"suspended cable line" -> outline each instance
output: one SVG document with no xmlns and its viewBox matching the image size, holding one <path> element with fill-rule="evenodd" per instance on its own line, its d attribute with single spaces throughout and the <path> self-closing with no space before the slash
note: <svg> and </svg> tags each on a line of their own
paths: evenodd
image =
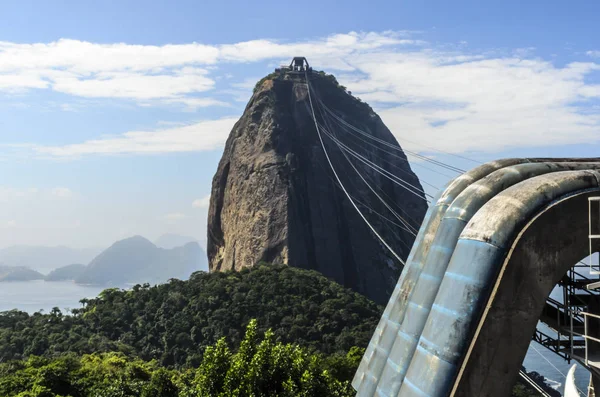
<svg viewBox="0 0 600 397">
<path fill-rule="evenodd" d="M 464 173 L 466 171 L 461 169 L 444 163 L 419 154 L 418 153 L 403 149 L 398 146 L 384 140 L 376 137 L 350 124 L 336 114 L 330 109 L 321 101 L 320 104 L 326 110 L 336 119 L 341 123 L 345 125 L 358 133 L 393 149 L 398 150 L 402 152 L 409 153 L 418 158 L 454 172 L 460 173 Z"/>
<path fill-rule="evenodd" d="M 371 161 L 350 148 L 330 133 L 319 123 L 324 134 L 340 146 L 344 150 L 374 170 L 406 190 L 423 200 L 429 203 L 429 200 L 422 196 L 427 196 L 433 199 L 433 196 L 428 194 L 421 189 L 409 183 Z M 405 184 L 416 190 L 416 192 L 404 185 Z"/>
<path fill-rule="evenodd" d="M 412 234 L 412 231 L 407 229 L 404 225 L 399 224 L 378 212 L 371 207 L 366 204 L 362 202 L 353 195 L 351 196 L 357 204 L 364 207 L 377 215 L 391 224 L 407 232 Z M 343 191 L 340 186 L 340 184 L 330 176 L 326 174 L 327 176 L 332 182 L 336 187 Z M 406 248 L 410 250 L 412 248 L 406 244 L 401 238 L 400 241 Z M 320 167 L 325 171 L 323 165 L 318 162 Z M 410 226 L 410 229 L 415 230 L 412 226 Z"/>
<path fill-rule="evenodd" d="M 326 106 L 317 93 L 315 96 L 321 107 L 325 109 L 334 119 L 333 121 L 355 138 L 374 147 L 383 152 L 393 156 L 404 162 L 409 163 L 404 150 L 398 146 L 384 140 L 378 138 L 353 126 L 338 116 L 330 109 Z M 402 156 L 384 150 L 369 140 L 365 140 L 351 131 L 356 129 L 358 133 L 365 136 L 370 139 L 381 143 L 384 145 L 400 152 Z M 449 175 L 417 163 L 412 163 L 412 165 L 420 167 L 449 178 L 454 178 L 454 175 Z M 453 172 L 464 172 L 464 171 L 450 165 L 442 163 L 432 159 L 425 158 L 424 160 L 441 164 L 446 167 L 451 167 Z M 418 158 L 423 158 L 423 156 L 417 154 L 406 150 L 408 154 Z M 440 188 L 425 181 L 421 181 L 437 190 Z M 411 176 L 406 170 L 399 168 L 403 172 Z M 321 111 L 321 117 L 325 120 L 325 116 Z M 349 127 L 352 130 L 348 130 Z"/>
<path fill-rule="evenodd" d="M 421 222 L 416 220 L 406 211 L 400 206 L 395 206 L 394 211 L 403 213 L 403 217 L 407 218 L 412 222 L 409 222 L 414 230 L 418 231 Z M 394 205 L 394 199 L 387 194 L 384 189 L 380 189 L 381 195 L 388 199 L 388 203 L 392 206 Z M 377 186 L 378 181 L 375 180 L 373 176 L 368 173 L 364 173 L 363 176 L 370 181 L 371 184 Z"/>
<path fill-rule="evenodd" d="M 374 170 L 419 198 L 429 203 L 428 199 L 423 196 L 434 198 L 433 196 L 414 186 L 381 167 L 366 158 L 347 146 L 330 133 L 321 125 L 323 133 L 338 145 L 341 149 L 345 151 Z M 411 188 L 407 187 L 406 185 L 410 186 Z M 416 189 L 414 191 L 410 188 Z"/>
<path fill-rule="evenodd" d="M 330 167 L 337 181 L 349 200 L 361 217 L 373 232 L 390 252 L 399 260 L 402 265 L 405 265 L 405 262 L 379 234 L 362 213 L 342 183 L 334 167 L 324 143 L 315 114 L 310 91 L 310 86 L 306 72 L 304 72 L 311 112 L 312 116 L 320 143 Z"/>
<path fill-rule="evenodd" d="M 345 152 L 338 147 L 338 148 L 355 171 L 372 192 L 394 216 L 398 221 L 402 223 L 402 226 L 395 223 L 393 223 L 412 235 L 414 235 L 418 232 L 419 222 L 415 220 L 401 207 L 397 209 L 413 222 L 416 227 L 398 213 L 391 205 L 386 202 L 364 178 L 365 175 L 370 179 L 369 173 L 362 175 L 348 157 Z M 381 194 L 383 194 L 393 202 L 393 200 L 386 194 L 384 190 L 381 190 Z M 402 244 L 409 249 L 411 248 L 401 239 Z M 335 185 L 339 185 L 333 178 L 329 177 Z M 310 113 L 310 107 L 306 104 L 307 111 Z M 349 179 L 349 182 L 356 187 L 353 183 L 352 179 Z M 323 114 L 319 108 L 319 112 L 322 118 Z M 372 211 L 376 211 L 370 207 L 366 207 Z M 353 199 L 359 202 L 355 197 L 351 195 Z M 324 118 L 325 123 L 329 126 L 326 119 Z M 378 213 L 376 213 L 380 216 L 384 216 Z M 385 219 L 389 219 L 384 217 Z"/>
<path fill-rule="evenodd" d="M 390 155 L 404 162 L 409 163 L 408 159 L 397 154 L 392 152 L 387 151 L 376 145 L 372 141 L 366 140 L 360 136 L 356 135 L 351 131 L 346 130 L 349 135 L 369 145 L 378 149 L 378 150 Z M 448 178 L 454 178 L 454 176 L 442 172 L 418 163 L 412 162 L 411 165 L 423 168 Z M 342 124 L 336 119 L 336 123 L 343 129 L 349 128 Z M 404 154 L 401 148 L 392 145 L 393 148 L 399 151 Z M 423 180 L 422 182 L 433 187 L 437 190 L 440 189 Z M 408 172 L 403 170 L 403 172 L 408 173 Z"/>
<path fill-rule="evenodd" d="M 399 221 L 405 226 L 406 230 L 411 234 L 416 237 L 417 230 L 415 229 L 391 207 L 373 188 L 366 180 L 349 158 L 347 154 L 342 150 L 341 151 L 348 163 L 349 163 L 356 173 L 364 183 L 371 191 L 383 204 L 396 218 Z M 328 124 L 326 119 L 324 119 L 325 123 Z M 339 143 L 337 148 L 340 148 Z M 321 114 L 322 118 L 323 116 L 322 112 Z"/>
<path fill-rule="evenodd" d="M 364 207 L 371 212 L 372 212 L 377 215 L 384 220 L 393 225 L 405 231 L 414 235 L 410 230 L 406 229 L 403 225 L 399 224 L 378 212 L 366 204 L 365 204 L 353 197 L 356 201 L 357 204 L 362 206 Z M 407 248 L 409 249 L 412 248 L 408 246 L 404 241 L 400 239 L 401 243 Z"/>
<path fill-rule="evenodd" d="M 352 129 L 357 132 L 369 138 L 389 147 L 411 154 L 426 161 L 430 162 L 441 167 L 457 172 L 461 173 L 466 171 L 461 169 L 444 163 L 405 149 L 403 149 L 398 146 L 379 138 L 375 137 L 372 135 L 347 122 L 336 114 L 330 109 L 321 101 L 321 105 L 335 118 L 341 123 Z"/>
<path fill-rule="evenodd" d="M 408 142 L 412 143 L 416 145 L 421 146 L 434 151 L 442 153 L 447 155 L 452 156 L 466 160 L 479 164 L 483 164 L 482 162 L 472 159 L 468 157 L 457 154 L 444 151 L 424 144 L 414 141 L 407 139 L 406 138 L 402 136 L 401 139 Z"/>
<path fill-rule="evenodd" d="M 401 216 L 381 197 L 365 179 L 363 175 L 359 172 L 355 165 L 352 163 L 343 150 L 340 150 L 346 159 L 351 165 L 355 171 L 363 181 L 369 188 L 398 220 L 407 225 L 407 227 L 417 233 L 420 222 L 413 219 L 402 207 L 398 207 L 399 211 L 403 213 L 406 217 L 413 221 L 416 227 L 414 227 L 405 219 Z M 320 108 L 319 112 L 330 132 L 333 134 L 333 130 L 330 125 L 326 116 Z M 384 190 L 380 192 L 393 202 L 394 200 L 387 195 Z M 368 173 L 365 173 L 366 176 L 373 181 Z M 414 187 L 419 191 L 424 193 L 421 189 Z M 318 92 L 316 96 L 318 99 Z M 405 188 L 404 186 L 401 187 Z"/>
<path fill-rule="evenodd" d="M 361 137 L 354 134 L 350 131 L 348 131 L 349 135 L 350 136 L 377 149 L 377 150 L 390 155 L 404 162 L 408 163 L 407 159 L 401 156 L 396 153 L 387 151 L 369 141 L 364 139 Z M 383 161 L 407 175 L 412 177 L 414 174 L 411 173 L 386 159 L 374 153 L 370 153 L 375 157 Z M 453 178 L 453 176 L 441 173 L 435 170 L 428 167 L 422 166 L 422 167 L 431 171 L 445 176 L 449 178 Z M 432 184 L 424 180 L 420 180 L 420 182 L 429 186 L 436 190 L 439 190 L 439 187 Z M 344 129 L 347 128 L 335 120 L 332 120 L 339 126 Z M 323 115 L 322 113 L 322 117 L 326 122 L 328 115 Z M 332 130 L 330 126 L 329 128 L 330 132 Z"/>
</svg>

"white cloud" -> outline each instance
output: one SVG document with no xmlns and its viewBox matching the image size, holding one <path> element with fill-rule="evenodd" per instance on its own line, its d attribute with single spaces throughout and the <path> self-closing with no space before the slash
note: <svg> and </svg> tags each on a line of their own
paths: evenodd
<svg viewBox="0 0 600 397">
<path fill-rule="evenodd" d="M 145 45 L 134 45 L 122 43 L 106 44 L 100 44 L 68 39 L 61 39 L 50 43 L 21 44 L 6 42 L 0 42 L 0 64 L 3 70 L 20 70 L 25 66 L 29 68 L 42 69 L 62 68 L 83 74 L 87 74 L 105 71 L 132 70 L 144 71 L 149 70 L 159 70 L 173 66 L 197 64 L 210 64 L 215 63 L 220 51 L 214 46 L 193 43 L 175 45 L 169 44 L 161 46 Z"/>
<path fill-rule="evenodd" d="M 189 125 L 151 131 L 131 131 L 118 136 L 91 140 L 80 143 L 61 146 L 32 146 L 33 151 L 38 155 L 53 158 L 72 158 L 87 155 L 148 154 L 203 151 L 217 149 L 223 145 L 237 118 L 226 118 L 222 119 L 202 121 Z"/>
<path fill-rule="evenodd" d="M 185 68 L 170 75 L 147 75 L 131 72 L 106 72 L 97 74 L 95 79 L 80 79 L 76 77 L 58 77 L 54 79 L 53 88 L 56 91 L 82 97 L 127 98 L 142 99 L 172 98 L 191 93 L 203 92 L 212 88 L 214 83 L 212 79 L 206 77 L 207 71 L 199 68 Z"/>
<path fill-rule="evenodd" d="M 230 84 L 232 87 L 239 88 L 245 90 L 250 90 L 254 88 L 256 84 L 262 77 L 257 77 L 253 78 L 248 78 L 244 79 L 244 81 Z"/>
<path fill-rule="evenodd" d="M 14 220 L 10 220 L 6 222 L 6 226 L 9 228 L 13 228 L 17 226 L 17 222 Z"/>
<path fill-rule="evenodd" d="M 68 199 L 75 197 L 75 193 L 71 189 L 64 187 L 57 187 L 48 189 L 28 188 L 20 188 L 0 186 L 0 202 L 7 202 L 31 199 L 33 198 L 42 200 L 51 198 Z"/>
<path fill-rule="evenodd" d="M 302 42 L 290 43 L 281 43 L 270 40 L 255 40 L 220 46 L 220 58 L 227 61 L 242 62 L 249 62 L 270 59 L 284 59 L 287 64 L 290 58 L 299 54 L 306 54 L 313 59 L 319 59 L 323 57 L 333 60 L 339 65 L 344 65 L 344 60 L 334 58 L 351 53 L 357 50 L 369 50 L 394 45 L 415 45 L 420 44 L 424 42 L 404 38 L 402 33 L 388 31 L 381 33 L 372 32 L 364 33 L 351 32 L 346 34 L 334 34 L 320 39 Z"/>
<path fill-rule="evenodd" d="M 63 103 L 59 105 L 60 109 L 64 111 L 68 111 L 70 112 L 77 111 L 77 108 L 71 104 L 67 103 Z"/>
<path fill-rule="evenodd" d="M 574 103 L 600 97 L 598 86 L 585 84 L 585 75 L 600 69 L 600 65 L 592 63 L 572 63 L 560 69 L 542 60 L 500 59 L 473 60 L 443 65 L 436 56 L 420 53 L 389 55 L 383 61 L 364 57 L 356 66 L 368 77 L 348 85 L 363 99 L 375 102 L 400 103 L 404 104 L 380 111 L 381 118 L 403 143 L 401 137 L 422 142 L 434 142 L 437 148 L 457 152 L 473 150 L 498 151 L 511 147 L 538 146 L 598 142 L 600 138 L 600 116 L 593 114 L 584 114 L 583 107 Z M 406 148 L 423 150 L 410 143 L 405 143 Z"/>
<path fill-rule="evenodd" d="M 168 223 L 176 223 L 188 217 L 185 214 L 178 212 L 174 213 L 170 213 L 163 216 L 162 219 Z"/>
<path fill-rule="evenodd" d="M 188 95 L 207 91 L 213 88 L 215 78 L 209 77 L 210 70 L 214 70 L 217 62 L 248 62 L 272 59 L 286 59 L 298 53 L 309 53 L 323 64 L 343 69 L 350 67 L 341 59 L 353 51 L 374 49 L 382 46 L 416 44 L 417 41 L 405 38 L 405 32 L 364 33 L 350 32 L 346 34 L 338 34 L 312 41 L 293 43 L 280 43 L 270 40 L 255 40 L 225 45 L 185 44 L 170 44 L 161 46 L 143 45 L 133 45 L 124 43 L 102 44 L 66 39 L 48 43 L 21 44 L 0 41 L 0 91 L 17 92 L 32 89 L 51 89 L 55 91 L 81 97 L 108 98 L 123 98 L 142 100 L 171 98 L 189 106 L 204 106 L 223 105 L 212 98 L 188 99 Z"/>
<path fill-rule="evenodd" d="M 587 51 L 586 54 L 587 55 L 594 58 L 600 58 L 600 50 L 589 50 L 591 51 Z"/>
<path fill-rule="evenodd" d="M 211 98 L 185 97 L 179 97 L 165 100 L 164 102 L 171 104 L 181 104 L 185 105 L 188 110 L 192 111 L 200 108 L 213 106 L 228 107 L 232 106 L 229 103 Z"/>
<path fill-rule="evenodd" d="M 55 197 L 63 199 L 68 199 L 73 197 L 74 195 L 73 191 L 71 189 L 63 187 L 57 187 L 52 189 L 51 188 L 50 194 Z"/>
<path fill-rule="evenodd" d="M 6 202 L 11 201 L 17 199 L 23 198 L 29 195 L 29 191 L 27 190 L 19 189 L 11 187 L 0 187 L 0 202 Z"/>
<path fill-rule="evenodd" d="M 192 207 L 195 208 L 207 208 L 209 207 L 210 199 L 210 194 L 206 196 L 199 199 L 194 200 L 192 203 Z"/>
</svg>

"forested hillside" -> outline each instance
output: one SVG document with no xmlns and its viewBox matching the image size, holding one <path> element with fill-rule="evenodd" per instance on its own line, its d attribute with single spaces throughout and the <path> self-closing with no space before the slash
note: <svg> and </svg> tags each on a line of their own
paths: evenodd
<svg viewBox="0 0 600 397">
<path fill-rule="evenodd" d="M 97 299 L 83 300 L 84 308 L 73 310 L 72 315 L 65 315 L 57 309 L 47 314 L 36 313 L 32 315 L 17 311 L 0 314 L 0 359 L 27 358 L 31 354 L 49 356 L 64 352 L 87 353 L 114 351 L 123 351 L 147 360 L 155 359 L 162 365 L 169 366 L 198 365 L 205 348 L 225 336 L 234 347 L 240 343 L 245 326 L 253 319 L 257 319 L 261 333 L 271 327 L 276 342 L 293 343 L 326 353 L 345 352 L 354 346 L 366 346 L 379 318 L 382 308 L 364 297 L 329 280 L 316 272 L 283 266 L 262 266 L 250 270 L 209 274 L 201 272 L 193 274 L 189 281 L 172 280 L 168 283 L 156 286 L 138 285 L 127 291 L 112 289 L 104 290 Z"/>
<path fill-rule="evenodd" d="M 263 264 L 252 269 L 211 274 L 197 272 L 187 281 L 174 280 L 158 286 L 138 285 L 129 290 L 107 289 L 94 299 L 82 300 L 83 307 L 67 315 L 56 308 L 47 314 L 12 311 L 0 313 L 0 395 L 24 397 L 135 396 L 146 397 L 241 396 L 354 396 L 350 382 L 383 309 L 366 298 L 329 280 L 316 272 L 285 266 Z M 524 397 L 535 395 L 522 385 L 516 385 L 513 396 Z"/>
</svg>

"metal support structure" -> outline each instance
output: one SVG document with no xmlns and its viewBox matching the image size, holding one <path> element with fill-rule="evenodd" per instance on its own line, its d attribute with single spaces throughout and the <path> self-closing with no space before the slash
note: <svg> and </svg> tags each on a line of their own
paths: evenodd
<svg viewBox="0 0 600 397">
<path fill-rule="evenodd" d="M 586 312 L 582 312 L 583 316 L 584 314 L 585 333 L 583 336 L 585 343 L 584 345 L 585 351 L 584 359 L 587 366 L 592 366 L 596 368 L 600 368 L 600 359 L 597 355 L 593 356 L 599 360 L 590 360 L 589 341 L 595 342 L 600 344 L 600 339 L 589 335 L 588 332 L 588 318 L 590 317 L 600 319 L 600 315 L 592 313 Z"/>
<path fill-rule="evenodd" d="M 589 368 L 593 366 L 599 369 L 600 361 L 590 360 L 589 341 L 594 341 L 600 343 L 600 339 L 589 336 L 588 317 L 600 319 L 600 315 L 589 313 L 588 302 L 592 295 L 598 295 L 600 291 L 600 282 L 581 274 L 586 270 L 593 276 L 600 275 L 600 264 L 594 264 L 593 258 L 594 250 L 593 241 L 600 238 L 600 197 L 588 197 L 588 240 L 589 254 L 588 263 L 580 262 L 571 268 L 559 283 L 562 288 L 562 303 L 548 297 L 546 304 L 548 308 L 545 312 L 556 312 L 555 320 L 550 321 L 549 317 L 542 316 L 541 321 L 557 332 L 555 337 L 537 329 L 533 336 L 532 340 L 563 358 L 569 363 L 573 360 L 577 360 Z M 593 203 L 598 203 L 598 225 L 593 221 L 597 218 L 593 215 Z"/>
<path fill-rule="evenodd" d="M 593 260 L 593 256 L 594 252 L 593 247 L 593 240 L 600 239 L 600 230 L 594 234 L 592 211 L 592 203 L 598 203 L 600 208 L 600 197 L 589 197 L 588 200 L 589 207 L 588 208 L 588 215 L 589 236 L 588 234 L 589 242 L 589 266 L 590 274 L 595 275 L 600 275 L 600 262 L 594 267 Z M 598 219 L 598 229 L 600 229 L 600 219 Z"/>
</svg>

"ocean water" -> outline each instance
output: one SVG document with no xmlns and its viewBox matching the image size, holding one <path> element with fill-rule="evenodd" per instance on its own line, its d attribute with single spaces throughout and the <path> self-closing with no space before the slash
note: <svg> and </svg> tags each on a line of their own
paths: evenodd
<svg viewBox="0 0 600 397">
<path fill-rule="evenodd" d="M 31 313 L 42 310 L 47 313 L 55 306 L 62 310 L 82 307 L 78 300 L 85 298 L 94 298 L 106 287 L 79 285 L 72 282 L 48 282 L 40 281 L 14 282 L 0 282 L 0 311 L 17 309 Z M 564 388 L 564 379 L 571 365 L 558 356 L 533 341 L 523 363 L 528 371 L 535 371 L 545 376 L 551 385 L 562 393 Z M 583 395 L 587 395 L 587 387 L 589 380 L 589 372 L 579 365 L 576 372 L 576 382 Z"/>
<path fill-rule="evenodd" d="M 14 309 L 18 309 L 29 313 L 33 313 L 42 310 L 48 313 L 53 307 L 57 307 L 64 311 L 68 309 L 81 308 L 79 300 L 83 298 L 92 298 L 97 296 L 105 287 L 78 285 L 71 281 L 49 282 L 42 280 L 15 282 L 0 282 L 0 311 L 5 311 Z"/>
</svg>

